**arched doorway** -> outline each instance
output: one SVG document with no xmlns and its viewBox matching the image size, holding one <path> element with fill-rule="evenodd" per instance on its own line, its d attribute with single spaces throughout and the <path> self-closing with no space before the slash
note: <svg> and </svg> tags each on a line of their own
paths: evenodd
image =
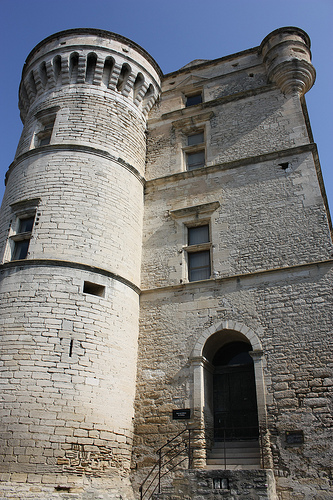
<svg viewBox="0 0 333 500">
<path fill-rule="evenodd" d="M 204 385 L 205 389 L 204 404 L 204 413 L 205 427 L 214 442 L 225 440 L 258 439 L 259 432 L 257 399 L 256 380 L 253 358 L 253 347 L 249 339 L 243 334 L 234 330 L 225 329 L 209 336 L 204 345 L 202 353 L 204 358 L 207 362 L 204 372 Z"/>
<path fill-rule="evenodd" d="M 253 360 L 248 352 L 253 349 L 249 342 L 237 340 L 228 342 L 217 350 L 212 360 L 213 370 L 213 410 L 214 432 L 214 441 L 253 439 L 257 439 L 259 434 L 258 427 L 258 416 L 254 367 Z"/>
</svg>

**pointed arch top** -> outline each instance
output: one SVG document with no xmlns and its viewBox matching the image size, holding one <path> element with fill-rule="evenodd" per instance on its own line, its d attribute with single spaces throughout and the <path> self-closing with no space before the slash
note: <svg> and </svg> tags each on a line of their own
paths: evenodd
<svg viewBox="0 0 333 500">
<path fill-rule="evenodd" d="M 245 336 L 247 340 L 251 343 L 253 351 L 262 351 L 262 346 L 259 338 L 254 331 L 242 323 L 235 321 L 226 320 L 224 321 L 216 322 L 209 328 L 203 332 L 198 339 L 192 351 L 191 358 L 197 358 L 202 356 L 203 350 L 206 343 L 209 338 L 216 333 L 223 330 L 231 330 L 240 333 Z"/>
</svg>

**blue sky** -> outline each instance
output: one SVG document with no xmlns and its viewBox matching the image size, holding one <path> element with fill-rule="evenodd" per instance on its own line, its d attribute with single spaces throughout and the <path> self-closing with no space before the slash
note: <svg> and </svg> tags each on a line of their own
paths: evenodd
<svg viewBox="0 0 333 500">
<path fill-rule="evenodd" d="M 333 42 L 333 0 L 166 0 L 162 1 L 142 0 L 0 0 L 0 27 L 2 76 L 0 80 L 0 146 L 1 150 L 0 169 L 0 200 L 4 191 L 3 179 L 6 171 L 13 159 L 22 128 L 17 105 L 17 96 L 22 68 L 26 57 L 36 44 L 49 35 L 61 30 L 80 27 L 98 28 L 119 33 L 133 40 L 147 50 L 155 59 L 164 73 L 176 70 L 194 59 L 213 59 L 258 46 L 266 35 L 277 28 L 285 26 L 297 26 L 305 30 L 311 38 L 313 62 L 317 72 L 317 81 L 306 97 L 314 138 L 317 144 L 327 193 L 331 209 L 333 205 L 333 171 L 331 163 L 331 143 L 333 139 L 333 100 L 332 96 L 333 74 L 332 56 Z"/>
</svg>

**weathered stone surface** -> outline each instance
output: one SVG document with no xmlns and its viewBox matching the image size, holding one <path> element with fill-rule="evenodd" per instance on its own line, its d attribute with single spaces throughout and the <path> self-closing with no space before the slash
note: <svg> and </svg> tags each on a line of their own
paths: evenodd
<svg viewBox="0 0 333 500">
<path fill-rule="evenodd" d="M 328 500 L 331 496 L 332 452 L 330 445 L 332 390 L 332 254 L 331 227 L 316 148 L 309 127 L 303 93 L 311 87 L 314 77 L 307 34 L 296 28 L 285 28 L 268 35 L 260 47 L 212 61 L 198 61 L 164 77 L 155 62 L 141 47 L 118 35 L 97 30 L 71 30 L 50 37 L 37 46 L 27 58 L 20 87 L 20 106 L 24 127 L 14 162 L 9 169 L 0 222 L 0 296 L 2 427 L 1 498 L 14 500 L 89 499 L 131 500 L 138 496 L 138 486 L 157 458 L 156 450 L 188 425 L 193 429 L 193 470 L 174 473 L 173 482 L 157 499 L 267 498 Z M 215 354 L 237 342 L 250 348 L 249 364 L 253 367 L 257 413 L 260 429 L 260 463 L 265 470 L 221 470 L 204 470 L 214 443 L 214 406 L 213 389 Z M 190 253 L 209 251 L 210 274 L 198 281 L 189 281 Z M 188 228 L 208 226 L 209 239 L 190 249 Z M 194 152 L 205 158 L 204 165 L 189 170 L 188 155 Z M 190 408 L 190 421 L 172 420 L 172 410 Z M 14 253 L 18 241 L 29 242 L 26 259 Z M 33 216 L 32 231 L 20 231 L 20 222 Z M 203 102 L 186 107 L 187 99 L 200 94 Z"/>
</svg>

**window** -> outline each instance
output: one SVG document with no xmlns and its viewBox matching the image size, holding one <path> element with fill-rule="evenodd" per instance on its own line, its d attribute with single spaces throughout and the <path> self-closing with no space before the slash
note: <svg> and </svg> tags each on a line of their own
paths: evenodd
<svg viewBox="0 0 333 500">
<path fill-rule="evenodd" d="M 105 286 L 94 283 L 88 281 L 84 281 L 83 292 L 89 294 L 101 297 L 105 297 Z"/>
<path fill-rule="evenodd" d="M 187 170 L 192 170 L 200 168 L 205 166 L 205 158 L 204 137 L 204 133 L 205 132 L 201 131 L 187 136 L 187 147 L 185 148 L 186 160 L 186 166 Z"/>
<path fill-rule="evenodd" d="M 187 144 L 188 146 L 192 146 L 196 145 L 201 144 L 204 142 L 204 132 L 202 131 L 188 136 L 187 139 Z"/>
<path fill-rule="evenodd" d="M 34 223 L 35 215 L 20 218 L 22 217 L 18 218 L 16 223 L 17 225 L 17 230 L 15 235 L 11 236 L 11 240 L 14 242 L 14 246 L 12 254 L 12 260 L 21 260 L 27 257 L 31 236 L 32 231 Z"/>
<path fill-rule="evenodd" d="M 45 124 L 42 129 L 36 134 L 37 142 L 36 146 L 42 146 L 50 144 L 53 129 L 54 123 L 54 118 L 53 121 Z"/>
<path fill-rule="evenodd" d="M 29 247 L 32 236 L 33 229 L 37 227 L 39 223 L 39 218 L 41 214 L 37 212 L 37 208 L 40 202 L 40 198 L 35 198 L 31 199 L 27 199 L 16 202 L 10 205 L 12 212 L 12 216 L 10 223 L 9 236 L 4 257 L 5 261 L 23 260 L 27 258 L 29 251 Z"/>
<path fill-rule="evenodd" d="M 199 104 L 203 102 L 202 98 L 202 94 L 203 93 L 199 92 L 198 93 L 186 96 L 186 107 L 188 107 Z"/>
<path fill-rule="evenodd" d="M 198 226 L 188 227 L 188 245 L 187 249 L 188 259 L 188 277 L 189 281 L 195 281 L 209 279 L 211 275 L 210 242 L 210 237 L 209 224 Z"/>
<path fill-rule="evenodd" d="M 35 147 L 38 147 L 50 144 L 53 130 L 57 111 L 61 108 L 57 107 L 52 107 L 54 108 L 49 108 L 40 112 L 36 114 L 37 121 L 37 125 L 35 135 L 35 139 L 34 143 Z"/>
</svg>

